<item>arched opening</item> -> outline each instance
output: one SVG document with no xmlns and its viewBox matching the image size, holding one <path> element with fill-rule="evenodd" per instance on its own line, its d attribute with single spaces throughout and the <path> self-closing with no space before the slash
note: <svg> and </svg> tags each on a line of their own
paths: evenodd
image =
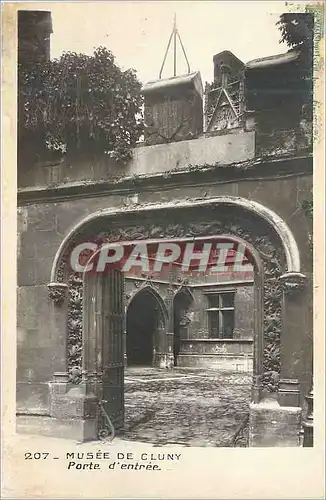
<svg viewBox="0 0 326 500">
<path fill-rule="evenodd" d="M 158 299 L 155 295 L 148 287 L 136 294 L 129 305 L 127 310 L 126 325 L 126 344 L 127 366 L 153 366 L 158 333 L 162 325 L 162 311 Z"/>
<path fill-rule="evenodd" d="M 180 289 L 174 300 L 173 295 L 179 287 L 178 280 L 170 285 L 165 277 L 153 277 L 153 286 L 141 287 L 141 283 L 150 282 L 152 277 L 135 280 L 132 289 L 126 292 L 125 299 L 132 297 L 126 312 L 125 320 L 127 365 L 152 366 L 158 360 L 156 367 L 165 369 L 173 356 L 181 374 L 179 386 L 183 390 L 190 386 L 197 391 L 199 399 L 193 397 L 196 412 L 206 417 L 208 400 L 199 374 L 191 374 L 191 384 L 184 384 L 185 371 L 180 361 L 197 361 L 196 354 L 208 363 L 213 357 L 219 372 L 222 357 L 249 357 L 249 346 L 253 351 L 253 380 L 251 400 L 258 404 L 265 395 L 277 397 L 281 366 L 279 353 L 282 334 L 282 310 L 283 284 L 296 285 L 295 279 L 302 278 L 298 249 L 290 231 L 282 220 L 266 208 L 247 200 L 224 198 L 214 200 L 200 201 L 180 206 L 180 221 L 173 225 L 167 223 L 166 211 L 162 207 L 141 209 L 129 214 L 114 212 L 92 214 L 75 228 L 76 239 L 69 242 L 72 235 L 68 235 L 59 250 L 55 260 L 49 289 L 55 299 L 68 288 L 67 313 L 67 380 L 71 383 L 73 373 L 70 367 L 77 367 L 81 375 L 75 383 L 93 383 L 95 360 L 99 359 L 104 352 L 97 338 L 92 337 L 94 318 L 98 319 L 98 337 L 103 330 L 97 302 L 93 300 L 93 295 L 86 297 L 82 288 L 83 281 L 74 275 L 68 266 L 71 246 L 83 241 L 91 234 L 98 233 L 104 222 L 110 221 L 109 229 L 100 238 L 111 238 L 115 241 L 151 241 L 189 241 L 232 238 L 245 245 L 251 257 L 250 262 L 253 268 L 254 307 L 247 305 L 247 284 L 242 294 L 242 316 L 248 318 L 247 310 L 255 314 L 248 328 L 229 321 L 231 310 L 236 310 L 234 287 L 215 277 L 206 277 L 204 283 L 195 280 L 190 283 L 196 309 L 190 319 L 189 336 L 183 344 L 183 352 L 179 352 L 183 326 L 189 320 L 183 314 L 187 309 L 187 301 Z M 171 387 L 176 385 L 175 378 L 162 372 L 152 378 L 152 373 L 140 381 L 141 390 L 132 376 L 127 382 L 129 395 L 134 388 L 135 400 L 133 406 L 139 414 L 137 422 L 145 422 L 150 410 L 159 424 L 163 424 L 159 413 L 165 411 L 166 400 L 161 407 L 148 410 L 155 392 L 155 404 L 160 404 L 157 387 L 161 388 L 162 398 L 168 396 L 172 405 L 183 400 L 171 394 Z M 107 378 L 109 386 L 121 396 L 121 412 L 124 407 L 123 366 L 123 352 L 113 339 L 108 352 L 114 353 L 112 367 L 122 366 L 118 376 L 113 375 Z M 221 430 L 221 422 L 216 411 L 219 401 L 217 397 L 211 421 L 207 421 L 207 440 L 213 431 Z M 113 395 L 106 405 L 107 414 L 114 417 L 117 412 L 112 403 L 118 399 Z M 233 405 L 235 398 L 229 398 L 236 416 L 232 425 L 242 418 L 239 408 Z M 218 376 L 214 375 L 211 380 L 216 384 L 215 394 L 221 394 Z M 244 392 L 237 382 L 232 386 L 242 399 Z M 151 386 L 146 395 L 144 382 L 155 385 L 155 391 Z M 183 409 L 186 418 L 191 417 L 188 406 Z M 175 207 L 166 206 L 173 218 Z M 195 431 L 202 437 L 203 431 L 198 427 Z M 160 432 L 166 436 L 166 424 Z M 100 370 L 97 375 L 106 383 Z M 203 296 L 202 304 L 198 299 L 200 292 Z M 82 330 L 82 325 L 83 318 L 88 318 Z M 184 433 L 184 425 L 181 425 L 180 435 Z M 155 292 L 162 285 L 163 292 Z M 187 394 L 183 401 L 191 401 Z M 140 404 L 139 391 L 143 392 Z M 119 331 L 115 338 L 122 338 Z M 175 420 L 171 428 L 176 429 Z M 173 299 L 175 308 L 170 307 Z M 76 325 L 79 329 L 76 336 Z"/>
</svg>

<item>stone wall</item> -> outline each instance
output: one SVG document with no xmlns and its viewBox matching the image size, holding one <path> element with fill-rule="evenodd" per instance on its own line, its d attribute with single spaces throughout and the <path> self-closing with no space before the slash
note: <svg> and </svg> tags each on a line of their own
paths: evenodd
<svg viewBox="0 0 326 500">
<path fill-rule="evenodd" d="M 180 353 L 178 357 L 178 366 L 189 366 L 219 368 L 234 371 L 239 370 L 243 371 L 252 370 L 254 314 L 254 290 L 250 279 L 247 285 L 238 285 L 236 273 L 229 272 L 223 279 L 223 284 L 216 286 L 215 282 L 221 279 L 219 275 L 209 276 L 189 276 L 187 286 L 194 297 L 184 309 L 188 319 L 187 324 L 180 328 Z M 226 282 L 235 292 L 235 319 L 234 340 L 210 339 L 207 310 L 209 306 L 206 293 L 213 290 L 219 292 L 225 289 Z M 147 278 L 129 275 L 125 282 L 125 293 L 129 304 L 141 288 Z M 166 276 L 153 278 L 154 287 L 162 301 L 167 297 L 170 284 Z M 174 325 L 174 332 L 176 335 L 176 325 Z M 218 360 L 212 359 L 216 357 L 220 358 Z M 178 283 L 174 279 L 172 283 Z M 126 340 L 128 343 L 128 331 Z"/>
<path fill-rule="evenodd" d="M 56 163 L 43 163 L 31 165 L 25 164 L 20 165 L 18 173 L 18 183 L 21 190 L 25 188 L 26 192 L 44 189 L 54 189 L 74 187 L 81 193 L 83 188 L 88 185 L 101 184 L 106 181 L 118 187 L 124 179 L 130 178 L 134 180 L 139 176 L 154 176 L 181 172 L 195 169 L 201 168 L 206 165 L 219 165 L 224 166 L 253 159 L 255 155 L 255 137 L 254 132 L 244 132 L 234 135 L 208 137 L 202 136 L 197 139 L 150 146 L 141 145 L 133 150 L 133 158 L 127 165 L 118 164 L 109 158 L 101 158 L 65 157 Z"/>
<path fill-rule="evenodd" d="M 223 282 L 229 281 L 229 288 L 232 287 L 235 291 L 235 326 L 233 339 L 216 339 L 210 338 L 207 309 L 209 306 L 206 293 L 214 288 L 214 291 L 221 292 L 226 286 L 205 286 L 204 289 L 200 288 L 192 288 L 194 299 L 188 310 L 188 315 L 191 320 L 187 328 L 186 337 L 180 340 L 180 353 L 178 357 L 178 366 L 189 366 L 204 367 L 222 370 L 237 371 L 252 371 L 253 341 L 253 321 L 254 317 L 253 286 L 237 286 L 233 279 L 231 274 L 228 279 Z"/>
</svg>

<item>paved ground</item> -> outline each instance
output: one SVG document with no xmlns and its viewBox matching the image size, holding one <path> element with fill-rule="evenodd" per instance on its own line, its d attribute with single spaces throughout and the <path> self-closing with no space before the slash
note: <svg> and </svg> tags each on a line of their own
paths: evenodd
<svg viewBox="0 0 326 500">
<path fill-rule="evenodd" d="M 176 368 L 172 371 L 165 371 L 152 368 L 130 368 L 125 370 L 125 395 L 126 429 L 121 438 L 131 441 L 139 441 L 151 443 L 158 446 L 176 444 L 187 446 L 210 446 L 227 447 L 232 446 L 232 439 L 247 415 L 250 398 L 251 377 L 247 374 L 239 373 L 223 373 L 215 371 Z M 236 446 L 247 446 L 246 427 L 243 435 Z"/>
</svg>

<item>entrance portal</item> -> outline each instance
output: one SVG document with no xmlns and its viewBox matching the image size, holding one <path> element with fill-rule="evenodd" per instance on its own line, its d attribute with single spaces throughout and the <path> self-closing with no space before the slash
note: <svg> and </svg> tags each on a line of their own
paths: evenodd
<svg viewBox="0 0 326 500">
<path fill-rule="evenodd" d="M 159 306 L 157 300 L 150 290 L 146 289 L 136 294 L 129 306 L 127 313 L 127 362 L 128 366 L 140 365 L 145 366 L 153 366 L 153 354 L 155 335 L 158 329 L 160 316 Z"/>
<path fill-rule="evenodd" d="M 81 440 L 97 438 L 98 407 L 107 403 L 105 411 L 116 427 L 115 421 L 123 419 L 124 393 L 122 340 L 124 303 L 128 296 L 132 297 L 126 319 L 126 341 L 127 364 L 154 364 L 159 368 L 167 368 L 173 364 L 173 350 L 181 362 L 178 341 L 182 342 L 182 331 L 177 329 L 173 346 L 173 327 L 177 324 L 187 326 L 192 336 L 195 328 L 201 332 L 196 343 L 205 357 L 228 350 L 226 344 L 234 345 L 233 339 L 216 338 L 217 320 L 234 309 L 233 304 L 224 307 L 223 296 L 209 308 L 201 321 L 196 309 L 182 319 L 176 318 L 173 326 L 173 297 L 182 281 L 174 283 L 168 272 L 168 281 L 164 280 L 164 299 L 155 291 L 158 287 L 152 279 L 136 280 L 130 294 L 124 294 L 122 276 L 113 281 L 108 290 L 97 273 L 87 273 L 87 265 L 83 275 L 70 269 L 72 252 L 91 235 L 98 234 L 102 227 L 101 240 L 119 242 L 164 242 L 190 242 L 233 239 L 251 255 L 250 263 L 254 265 L 254 352 L 252 398 L 253 404 L 250 408 L 251 445 L 268 446 L 270 442 L 281 443 L 279 435 L 289 436 L 290 446 L 295 445 L 300 428 L 301 407 L 288 408 L 294 403 L 299 404 L 299 383 L 297 379 L 282 378 L 293 370 L 281 362 L 281 351 L 287 363 L 291 360 L 286 327 L 296 328 L 295 317 L 298 309 L 294 307 L 292 292 L 299 292 L 307 279 L 300 271 L 300 256 L 294 237 L 284 221 L 276 214 L 258 203 L 240 198 L 222 196 L 211 199 L 162 203 L 158 206 L 133 207 L 115 211 L 104 209 L 83 219 L 64 239 L 56 255 L 48 286 L 51 299 L 61 307 L 53 308 L 53 323 L 59 331 L 66 331 L 66 361 L 63 355 L 61 371 L 55 373 L 50 392 L 51 417 L 60 418 L 70 412 L 66 418 L 77 420 Z M 279 416 L 277 429 L 268 422 L 274 419 L 275 407 L 267 411 L 264 401 L 266 397 L 276 401 Z M 188 357 L 192 357 L 192 339 L 189 335 L 184 342 Z M 120 290 L 118 307 L 112 299 L 114 290 Z M 204 397 L 203 404 L 212 410 L 212 402 Z M 98 386 L 103 394 L 103 401 L 94 392 Z M 102 320 L 104 311 L 109 311 L 104 326 Z M 264 429 L 265 438 L 262 432 L 262 416 L 264 416 Z M 211 326 L 207 319 L 214 317 Z M 218 279 L 217 286 L 224 282 Z M 165 403 L 162 411 L 167 412 Z"/>
</svg>

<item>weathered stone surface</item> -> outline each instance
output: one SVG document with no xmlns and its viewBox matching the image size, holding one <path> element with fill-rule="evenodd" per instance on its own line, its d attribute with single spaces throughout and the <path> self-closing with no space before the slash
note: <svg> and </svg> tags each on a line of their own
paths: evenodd
<svg viewBox="0 0 326 500">
<path fill-rule="evenodd" d="M 184 354 L 180 354 L 178 358 L 178 367 L 189 367 L 213 370 L 218 372 L 231 371 L 242 373 L 252 373 L 253 367 L 253 359 L 252 355 L 237 356 L 232 354 L 226 355 L 222 353 L 218 353 L 219 355 L 212 356 L 208 355 L 204 356 Z"/>
<path fill-rule="evenodd" d="M 279 402 L 280 406 L 291 406 L 293 407 L 300 406 L 300 396 L 299 383 L 297 379 L 288 379 L 280 378 L 279 397 Z"/>
<path fill-rule="evenodd" d="M 16 409 L 18 413 L 24 413 L 40 415 L 40 414 L 49 415 L 49 393 L 48 384 L 45 382 L 36 382 L 38 383 L 27 381 L 23 382 L 18 380 L 16 392 L 17 404 Z"/>
<path fill-rule="evenodd" d="M 299 434 L 301 426 L 301 408 L 289 407 L 280 407 L 276 401 L 269 401 L 258 404 L 250 404 L 249 434 L 249 447 L 267 447 L 272 446 L 289 447 L 295 447 L 299 446 Z"/>
<path fill-rule="evenodd" d="M 143 88 L 144 99 L 145 141 L 147 145 L 162 144 L 188 139 L 192 139 L 197 137 L 203 132 L 203 109 L 202 98 L 203 90 L 200 73 L 197 72 L 189 74 L 151 82 L 147 83 Z"/>
<path fill-rule="evenodd" d="M 202 136 L 195 140 L 186 140 L 164 144 L 138 147 L 134 149 L 133 158 L 127 165 L 117 165 L 104 159 L 96 161 L 97 169 L 95 169 L 93 160 L 80 160 L 71 162 L 67 159 L 61 164 L 58 173 L 58 178 L 55 184 L 57 186 L 80 181 L 94 182 L 106 179 L 111 176 L 124 177 L 145 174 L 157 174 L 187 167 L 191 165 L 228 165 L 234 163 L 253 159 L 255 154 L 255 136 L 253 132 L 242 132 L 244 133 L 210 137 Z M 51 179 L 51 170 L 59 167 L 46 167 L 45 171 L 40 168 L 33 168 L 32 172 L 23 170 L 20 176 L 19 187 L 24 188 L 33 186 L 39 188 L 54 185 Z"/>
<path fill-rule="evenodd" d="M 62 393 L 63 388 L 62 385 L 55 382 L 51 382 L 50 403 L 50 415 L 55 418 L 64 419 L 75 418 L 82 419 L 91 419 L 96 417 L 98 398 L 93 394 L 86 394 L 82 387 L 79 385 L 75 387 L 68 383 L 65 388 L 66 392 Z"/>
<path fill-rule="evenodd" d="M 34 221 L 33 226 L 36 231 L 51 231 L 55 230 L 55 217 L 56 207 L 51 204 L 49 205 L 45 205 L 43 206 L 43 210 L 37 213 L 36 212 L 36 217 Z"/>
<path fill-rule="evenodd" d="M 40 417 L 29 415 L 17 416 L 16 429 L 18 433 L 26 434 L 30 434 L 74 440 L 78 442 L 85 442 L 95 440 L 97 440 L 97 423 L 93 420 L 65 419 L 63 420 L 45 416 Z"/>
<path fill-rule="evenodd" d="M 27 286 L 34 285 L 38 284 L 38 279 L 36 275 L 35 266 L 35 258 L 23 258 L 17 262 L 17 267 L 18 281 L 18 285 L 23 286 Z M 23 252 L 23 248 L 21 251 Z"/>
<path fill-rule="evenodd" d="M 235 319 L 235 328 L 237 332 L 237 338 L 242 338 L 253 339 L 254 333 L 254 286 L 239 286 L 236 291 L 235 298 L 235 308 L 236 312 Z"/>
</svg>

